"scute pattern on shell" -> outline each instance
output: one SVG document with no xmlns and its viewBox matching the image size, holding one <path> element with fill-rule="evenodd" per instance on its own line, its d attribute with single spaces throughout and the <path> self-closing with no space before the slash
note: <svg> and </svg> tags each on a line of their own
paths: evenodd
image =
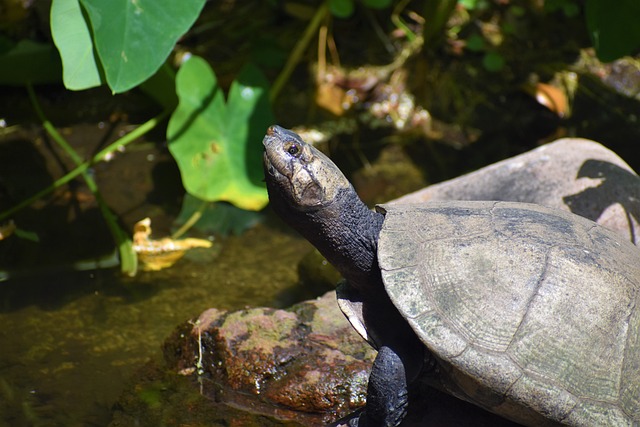
<svg viewBox="0 0 640 427">
<path fill-rule="evenodd" d="M 615 426 L 640 425 L 640 250 L 608 230 L 580 217 L 534 205 L 499 202 L 444 202 L 415 205 L 383 206 L 386 216 L 379 242 L 378 255 L 384 283 L 390 298 L 431 352 L 443 362 L 442 380 L 452 393 L 526 425 Z"/>
</svg>

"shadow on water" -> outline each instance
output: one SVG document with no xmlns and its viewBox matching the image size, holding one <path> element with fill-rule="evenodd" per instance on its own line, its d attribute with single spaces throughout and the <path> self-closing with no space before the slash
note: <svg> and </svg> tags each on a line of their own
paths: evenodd
<svg viewBox="0 0 640 427">
<path fill-rule="evenodd" d="M 584 178 L 599 179 L 602 183 L 587 188 L 581 192 L 573 195 L 563 197 L 563 201 L 572 212 L 592 220 L 597 221 L 607 209 L 614 205 L 619 204 L 624 210 L 627 220 L 627 225 L 630 232 L 629 238 L 634 244 L 638 244 L 638 237 L 634 233 L 634 222 L 640 224 L 640 177 L 614 164 L 604 161 L 591 159 L 584 162 L 577 174 L 577 179 Z"/>
</svg>

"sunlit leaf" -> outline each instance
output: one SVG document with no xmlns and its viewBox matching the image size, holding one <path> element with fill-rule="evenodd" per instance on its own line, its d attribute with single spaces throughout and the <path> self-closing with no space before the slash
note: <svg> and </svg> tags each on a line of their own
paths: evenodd
<svg viewBox="0 0 640 427">
<path fill-rule="evenodd" d="M 100 66 L 94 54 L 93 42 L 88 24 L 83 16 L 79 0 L 53 0 L 50 14 L 52 37 L 62 59 L 63 67 L 63 81 L 67 89 L 74 90 L 81 90 L 101 85 L 103 82 L 100 71 Z"/>
<path fill-rule="evenodd" d="M 227 104 L 212 69 L 202 58 L 192 57 L 183 64 L 177 74 L 176 82 L 179 104 L 172 116 L 167 131 L 170 150 L 180 169 L 183 182 L 187 192 L 205 201 L 225 200 L 243 209 L 258 210 L 267 205 L 268 199 L 263 183 L 262 158 L 262 140 L 264 132 L 273 121 L 268 100 L 267 81 L 255 67 L 247 66 L 240 73 L 231 87 Z"/>
<path fill-rule="evenodd" d="M 122 92 L 138 85 L 154 74 L 167 58 L 178 39 L 189 29 L 198 16 L 206 0 L 81 0 L 81 3 L 90 19 L 94 42 L 108 84 L 114 93 Z"/>
<path fill-rule="evenodd" d="M 207 240 L 196 238 L 174 239 L 169 237 L 165 237 L 160 239 L 152 239 L 151 219 L 147 217 L 134 225 L 133 244 L 133 248 L 144 271 L 158 271 L 170 267 L 183 257 L 187 251 L 196 248 L 210 248 L 213 244 Z"/>
</svg>

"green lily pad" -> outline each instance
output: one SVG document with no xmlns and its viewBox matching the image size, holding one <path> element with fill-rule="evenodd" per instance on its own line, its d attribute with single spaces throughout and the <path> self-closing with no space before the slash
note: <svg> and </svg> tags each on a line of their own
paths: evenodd
<svg viewBox="0 0 640 427">
<path fill-rule="evenodd" d="M 90 20 L 94 42 L 108 84 L 114 93 L 124 92 L 138 85 L 154 74 L 167 58 L 177 41 L 194 24 L 206 0 L 80 0 Z"/>
<path fill-rule="evenodd" d="M 188 193 L 205 201 L 227 201 L 245 210 L 260 210 L 268 203 L 268 197 L 263 183 L 262 154 L 262 140 L 265 130 L 273 121 L 268 98 L 268 83 L 259 70 L 253 66 L 245 66 L 232 84 L 226 104 L 222 90 L 218 87 L 216 76 L 205 60 L 194 56 L 181 65 L 176 77 L 176 90 L 180 103 L 170 119 L 167 131 L 169 149 L 179 166 L 184 186 Z"/>
<path fill-rule="evenodd" d="M 101 68 L 94 54 L 94 48 L 89 27 L 83 15 L 79 0 L 53 0 L 50 15 L 50 23 L 53 39 L 62 59 L 63 69 L 63 81 L 66 88 L 72 90 L 81 90 L 101 85 L 103 81 L 101 74 Z"/>
</svg>

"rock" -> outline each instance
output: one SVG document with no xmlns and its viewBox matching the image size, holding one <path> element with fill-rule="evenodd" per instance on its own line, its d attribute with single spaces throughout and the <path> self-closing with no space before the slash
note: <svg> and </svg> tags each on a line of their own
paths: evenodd
<svg viewBox="0 0 640 427">
<path fill-rule="evenodd" d="M 404 150 L 402 146 L 397 144 L 392 144 L 383 148 L 375 161 L 355 172 L 352 178 L 352 182 L 362 200 L 368 205 L 383 203 L 391 199 L 423 187 L 426 183 L 423 174 L 410 157 Z"/>
<path fill-rule="evenodd" d="M 296 420 L 308 425 L 320 425 L 353 411 L 364 404 L 369 368 L 376 354 L 352 329 L 338 309 L 333 291 L 320 298 L 295 305 L 289 309 L 254 308 L 233 312 L 210 309 L 201 314 L 197 321 L 182 325 L 165 344 L 165 358 L 171 369 L 186 375 L 199 374 L 205 387 L 204 393 L 214 398 L 226 400 L 230 404 L 244 406 L 273 416 Z"/>
<path fill-rule="evenodd" d="M 333 426 L 340 427 L 364 404 L 370 367 L 376 353 L 355 333 L 338 308 L 334 292 L 328 292 L 322 297 L 295 305 L 289 309 L 254 308 L 232 312 L 214 309 L 204 311 L 196 321 L 184 322 L 164 344 L 165 359 L 170 371 L 184 376 L 197 378 L 203 395 L 207 396 L 214 402 L 224 402 L 229 406 L 268 416 L 269 424 L 277 419 L 297 421 L 305 426 L 321 426 L 340 417 L 345 417 Z M 467 427 L 491 426 L 498 427 L 514 427 L 514 424 L 441 392 L 424 387 L 418 394 L 425 403 L 415 406 L 419 409 L 409 413 L 405 427 L 428 425 Z M 132 420 L 131 414 L 141 410 L 148 411 L 134 397 L 122 398 L 119 406 L 133 408 L 119 412 L 118 420 Z M 184 388 L 181 382 L 167 374 L 161 381 L 156 377 L 148 380 L 149 386 L 139 385 L 135 389 L 145 388 L 158 389 L 158 382 L 171 383 L 171 388 Z M 242 416 L 221 407 L 217 411 L 234 420 Z M 161 418 L 158 414 L 145 415 L 157 420 Z M 240 425 L 248 425 L 246 419 Z M 205 405 L 204 411 L 211 412 Z M 146 418 L 139 415 L 134 419 Z"/>
<path fill-rule="evenodd" d="M 570 211 L 590 219 L 619 233 L 637 244 L 640 240 L 640 177 L 621 159 L 614 153 L 596 142 L 584 139 L 564 138 L 512 158 L 507 159 L 463 176 L 437 184 L 396 199 L 392 203 L 417 203 L 433 200 L 494 200 L 528 202 Z"/>
</svg>

